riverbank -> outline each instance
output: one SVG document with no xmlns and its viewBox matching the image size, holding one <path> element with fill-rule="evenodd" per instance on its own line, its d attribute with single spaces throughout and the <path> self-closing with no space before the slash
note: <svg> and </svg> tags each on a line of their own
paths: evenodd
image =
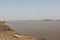
<svg viewBox="0 0 60 40">
<path fill-rule="evenodd" d="M 38 40 L 36 38 L 29 35 L 25 35 L 27 34 L 17 32 L 9 27 L 9 26 L 4 23 L 6 22 L 0 22 L 0 40 Z"/>
</svg>

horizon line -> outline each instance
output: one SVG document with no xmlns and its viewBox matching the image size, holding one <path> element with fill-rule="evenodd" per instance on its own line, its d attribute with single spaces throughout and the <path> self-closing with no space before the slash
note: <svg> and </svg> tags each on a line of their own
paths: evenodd
<svg viewBox="0 0 60 40">
<path fill-rule="evenodd" d="M 59 20 L 60 20 L 60 19 L 0 19 L 0 21 L 14 21 L 25 20 L 36 20 L 45 21 L 49 20 L 47 21 Z"/>
</svg>

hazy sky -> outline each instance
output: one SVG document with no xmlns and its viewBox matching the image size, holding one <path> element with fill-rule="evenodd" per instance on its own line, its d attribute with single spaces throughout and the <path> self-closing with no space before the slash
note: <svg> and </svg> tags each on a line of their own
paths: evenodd
<svg viewBox="0 0 60 40">
<path fill-rule="evenodd" d="M 5 20 L 10 19 L 21 19 L 19 18 L 24 19 L 45 19 L 49 18 L 54 19 L 60 19 L 60 1 L 56 0 L 48 0 L 50 1 L 44 0 L 0 0 L 0 19 L 5 19 L 3 20 L 7 19 Z"/>
</svg>

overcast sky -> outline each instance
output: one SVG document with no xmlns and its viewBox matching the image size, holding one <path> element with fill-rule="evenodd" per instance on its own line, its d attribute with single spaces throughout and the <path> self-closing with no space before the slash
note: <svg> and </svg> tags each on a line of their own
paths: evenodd
<svg viewBox="0 0 60 40">
<path fill-rule="evenodd" d="M 8 20 L 13 19 L 48 19 L 46 18 L 53 19 L 60 19 L 60 1 L 56 0 L 48 0 L 50 1 L 44 0 L 0 0 L 0 19 Z"/>
</svg>

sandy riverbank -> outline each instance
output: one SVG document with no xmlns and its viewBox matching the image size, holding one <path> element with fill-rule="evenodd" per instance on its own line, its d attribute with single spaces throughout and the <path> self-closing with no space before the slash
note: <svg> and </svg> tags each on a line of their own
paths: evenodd
<svg viewBox="0 0 60 40">
<path fill-rule="evenodd" d="M 38 40 L 34 37 L 30 36 L 23 33 L 19 33 L 14 30 L 10 28 L 9 27 L 9 26 L 4 23 L 6 22 L 0 22 L 0 40 Z"/>
</svg>

